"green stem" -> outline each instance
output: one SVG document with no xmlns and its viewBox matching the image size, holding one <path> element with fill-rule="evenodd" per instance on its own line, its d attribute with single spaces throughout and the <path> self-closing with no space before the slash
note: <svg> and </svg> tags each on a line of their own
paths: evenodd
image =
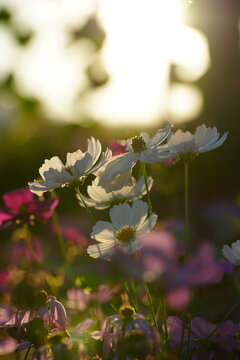
<svg viewBox="0 0 240 360">
<path fill-rule="evenodd" d="M 27 222 L 25 225 L 24 223 L 25 240 L 28 247 L 31 253 L 34 258 L 34 259 L 38 265 L 42 270 L 44 270 L 43 265 L 42 265 L 34 251 L 32 244 L 31 237 L 28 226 Z"/>
<path fill-rule="evenodd" d="M 75 188 L 75 190 L 83 204 L 84 204 L 85 208 L 92 220 L 95 225 L 96 223 L 96 222 L 95 218 L 90 209 L 87 205 L 83 198 L 81 193 L 79 189 L 80 188 Z"/>
<path fill-rule="evenodd" d="M 144 163 L 141 161 L 140 161 L 143 174 L 144 178 L 145 184 L 147 195 L 147 199 L 149 211 L 149 215 L 152 215 L 153 211 L 152 210 L 152 206 L 151 201 L 150 194 L 148 186 L 146 170 L 145 163 Z"/>
<path fill-rule="evenodd" d="M 24 360 L 28 359 L 27 358 L 32 344 L 30 342 L 30 344 L 24 357 Z"/>
<path fill-rule="evenodd" d="M 137 309 L 137 303 L 136 305 L 135 301 L 131 295 L 127 281 L 125 279 L 124 284 L 124 288 L 127 295 L 131 303 L 131 304 L 136 311 L 137 312 L 138 312 Z"/>
<path fill-rule="evenodd" d="M 162 338 L 160 332 L 156 319 L 156 318 L 152 301 L 151 296 L 149 291 L 148 286 L 145 280 L 144 279 L 142 280 L 144 289 L 148 300 L 149 308 L 150 312 L 154 325 L 159 337 L 160 345 L 163 351 L 163 349 Z M 137 262 L 139 262 L 139 258 L 137 253 L 135 253 L 135 258 Z"/>
<path fill-rule="evenodd" d="M 58 240 L 61 253 L 64 259 L 66 265 L 68 265 L 69 261 L 67 256 L 67 252 L 66 252 L 64 239 L 63 237 L 61 228 L 57 213 L 56 212 L 54 209 L 52 216 L 53 223 L 56 231 Z"/>
<path fill-rule="evenodd" d="M 139 312 L 138 299 L 137 301 L 136 289 L 135 285 L 134 280 L 131 280 L 131 286 L 132 288 L 134 301 L 137 314 Z"/>
<path fill-rule="evenodd" d="M 188 257 L 188 234 L 189 220 L 189 216 L 188 211 L 189 213 L 188 204 L 188 170 L 189 164 L 188 162 L 184 162 L 185 176 L 185 263 L 187 263 Z"/>
<path fill-rule="evenodd" d="M 53 294 L 54 294 L 53 290 L 47 278 L 47 274 L 45 269 L 43 265 L 39 260 L 37 257 L 37 256 L 34 251 L 32 244 L 30 230 L 29 232 L 28 224 L 25 224 L 24 226 L 25 236 L 25 240 L 30 251 L 36 262 L 39 267 L 46 275 L 45 277 L 47 285 L 48 285 L 48 289 L 52 295 Z"/>
</svg>

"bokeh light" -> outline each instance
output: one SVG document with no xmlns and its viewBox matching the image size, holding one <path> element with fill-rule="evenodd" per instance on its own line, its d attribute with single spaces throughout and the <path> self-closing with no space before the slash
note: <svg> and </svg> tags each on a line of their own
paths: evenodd
<svg viewBox="0 0 240 360">
<path fill-rule="evenodd" d="M 5 2 L 13 11 L 14 19 L 19 28 L 31 29 L 34 33 L 34 38 L 24 49 L 16 46 L 8 33 L 1 27 L 0 40 L 3 55 L 0 65 L 0 74 L 13 71 L 18 91 L 26 96 L 34 96 L 40 100 L 43 113 L 49 119 L 79 122 L 82 116 L 93 118 L 108 125 L 154 125 L 167 118 L 173 121 L 189 121 L 201 112 L 203 102 L 200 92 L 194 87 L 188 86 L 184 93 L 185 102 L 192 105 L 179 109 L 180 100 L 176 101 L 176 94 L 182 99 L 175 85 L 171 89 L 170 80 L 171 66 L 174 65 L 178 80 L 191 83 L 199 79 L 210 67 L 210 57 L 206 38 L 198 31 L 184 25 L 183 21 L 186 14 L 186 8 L 181 0 L 160 1 L 156 0 L 124 0 L 78 1 L 74 0 L 48 1 L 11 1 Z M 96 16 L 106 35 L 106 39 L 101 49 L 97 52 L 94 44 L 87 39 L 72 43 L 70 30 L 85 24 L 91 15 Z M 86 70 L 90 63 L 101 64 L 109 75 L 109 81 L 103 86 L 85 92 L 89 85 Z M 93 67 L 93 70 L 98 77 L 97 69 Z"/>
</svg>

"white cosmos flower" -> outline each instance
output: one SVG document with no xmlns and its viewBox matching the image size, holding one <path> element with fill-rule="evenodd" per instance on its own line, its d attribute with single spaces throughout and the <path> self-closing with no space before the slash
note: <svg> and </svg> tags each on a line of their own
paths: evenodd
<svg viewBox="0 0 240 360">
<path fill-rule="evenodd" d="M 87 191 L 90 198 L 86 197 L 87 196 L 82 196 L 84 200 L 88 207 L 93 207 L 99 210 L 108 208 L 118 203 L 123 203 L 127 201 L 134 201 L 142 198 L 146 193 L 146 189 L 144 179 L 144 177 L 137 181 L 132 176 L 132 185 L 122 187 L 122 189 L 116 191 L 108 192 L 103 188 L 99 184 L 99 180 L 97 177 L 92 183 L 92 185 L 87 187 Z M 153 183 L 153 178 L 148 177 L 148 187 L 150 191 Z M 85 206 L 77 194 L 77 196 L 80 205 L 84 207 Z"/>
<path fill-rule="evenodd" d="M 49 160 L 45 160 L 44 164 L 39 168 L 39 173 L 42 178 L 40 181 L 36 180 L 28 183 L 30 190 L 34 193 L 40 196 L 46 191 L 53 190 L 59 187 L 63 187 L 67 184 L 72 184 L 75 180 L 77 186 L 77 181 L 91 173 L 95 173 L 104 163 L 112 157 L 112 152 L 108 149 L 103 153 L 99 162 L 98 161 L 100 155 L 102 150 L 102 147 L 99 141 L 91 137 L 88 141 L 88 148 L 86 152 L 82 152 L 80 149 L 72 153 L 68 153 L 65 166 L 60 159 L 56 155 Z"/>
<path fill-rule="evenodd" d="M 167 126 L 163 129 L 158 130 L 154 136 L 151 139 L 148 134 L 144 132 L 140 133 L 140 135 L 127 140 L 127 144 L 126 149 L 128 152 L 112 157 L 108 162 L 105 167 L 105 171 L 99 175 L 100 180 L 99 181 L 100 186 L 106 188 L 106 184 L 110 182 L 115 181 L 114 178 L 120 174 L 124 174 L 126 181 L 130 181 L 128 175 L 130 170 L 136 163 L 139 160 L 145 163 L 151 163 L 162 162 L 167 160 L 171 158 L 167 152 L 160 150 L 159 146 L 167 137 L 171 131 L 172 125 L 168 122 Z M 115 187 L 115 190 L 121 189 L 119 188 Z"/>
<path fill-rule="evenodd" d="M 88 253 L 91 257 L 96 258 L 109 259 L 116 249 L 120 249 L 124 251 L 128 254 L 133 254 L 141 247 L 139 239 L 147 233 L 152 230 L 156 223 L 157 219 L 157 215 L 153 214 L 148 218 L 148 207 L 146 203 L 140 200 L 138 200 L 133 202 L 132 207 L 128 203 L 116 205 L 110 210 L 110 214 L 111 222 L 103 221 L 98 221 L 94 227 L 91 236 L 93 239 L 99 242 L 99 244 L 89 246 L 87 250 Z"/>
<path fill-rule="evenodd" d="M 190 133 L 189 131 L 185 132 L 179 130 L 175 133 L 171 133 L 168 139 L 167 144 L 159 147 L 163 150 L 169 151 L 173 158 L 177 157 L 183 154 L 196 154 L 206 152 L 216 148 L 220 146 L 225 140 L 227 136 L 228 132 L 225 132 L 219 140 L 220 135 L 215 127 L 211 128 L 212 127 L 206 127 L 204 123 L 203 125 L 197 127 L 195 134 Z"/>
<path fill-rule="evenodd" d="M 235 241 L 237 242 L 232 243 L 231 247 L 227 245 L 224 245 L 222 249 L 223 256 L 230 262 L 235 265 L 240 265 L 240 240 Z"/>
</svg>

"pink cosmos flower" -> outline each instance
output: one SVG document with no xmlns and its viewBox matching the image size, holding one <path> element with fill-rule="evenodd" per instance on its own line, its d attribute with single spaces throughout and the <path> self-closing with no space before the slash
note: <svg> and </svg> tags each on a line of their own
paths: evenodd
<svg viewBox="0 0 240 360">
<path fill-rule="evenodd" d="M 172 309 L 179 311 L 187 307 L 192 297 L 192 291 L 195 286 L 202 286 L 214 284 L 220 282 L 224 273 L 230 271 L 222 262 L 218 263 L 214 261 L 213 250 L 209 244 L 205 243 L 201 246 L 196 255 L 191 257 L 186 265 L 179 263 L 179 252 L 175 237 L 170 233 L 163 231 L 161 232 L 153 232 L 149 234 L 142 240 L 141 257 L 141 261 L 146 270 L 146 276 L 153 279 L 156 279 L 160 276 L 165 291 L 168 304 Z"/>
<path fill-rule="evenodd" d="M 7 338 L 0 340 L 0 356 L 4 355 L 8 355 L 14 352 L 16 348 L 17 342 L 14 338 L 10 337 L 7 337 Z"/>
<path fill-rule="evenodd" d="M 118 285 L 112 288 L 108 285 L 100 285 L 97 290 L 98 291 L 92 292 L 87 292 L 81 289 L 75 289 L 73 288 L 68 290 L 67 293 L 68 303 L 68 307 L 83 310 L 86 308 L 88 303 L 92 301 L 100 303 L 104 303 L 110 301 L 113 297 L 114 293 L 120 286 Z"/>
<path fill-rule="evenodd" d="M 70 243 L 76 245 L 83 247 L 81 248 L 86 248 L 88 244 L 86 239 L 84 235 L 75 227 L 71 226 L 65 226 L 61 225 L 61 231 L 64 239 Z M 52 230 L 55 236 L 57 232 L 53 224 L 52 229 Z"/>
<path fill-rule="evenodd" d="M 223 322 L 216 330 L 216 325 L 207 321 L 201 317 L 197 317 L 185 324 L 183 340 L 183 358 L 188 358 L 193 360 L 210 359 L 219 360 L 230 359 L 234 352 L 237 352 L 238 356 L 240 352 L 240 343 L 237 337 L 239 326 L 230 320 Z M 182 320 L 171 315 L 167 320 L 167 325 L 169 333 L 169 341 L 170 349 L 173 350 L 179 349 L 182 336 Z"/>
<path fill-rule="evenodd" d="M 7 270 L 1 270 L 0 273 L 0 293 L 4 293 L 6 290 L 9 279 L 9 271 Z"/>
<path fill-rule="evenodd" d="M 124 153 L 126 153 L 127 152 L 126 147 L 127 143 L 126 145 L 126 141 L 124 145 L 124 141 L 121 141 L 114 140 L 110 141 L 110 147 L 113 153 L 113 156 L 118 155 Z"/>
<path fill-rule="evenodd" d="M 8 226 L 13 223 L 21 224 L 24 223 L 29 223 L 33 225 L 35 221 L 45 222 L 46 220 L 50 218 L 59 201 L 57 196 L 56 198 L 41 201 L 27 188 L 21 188 L 10 192 L 3 195 L 3 198 L 5 205 L 6 210 L 0 212 L 0 227 L 4 227 Z"/>
</svg>

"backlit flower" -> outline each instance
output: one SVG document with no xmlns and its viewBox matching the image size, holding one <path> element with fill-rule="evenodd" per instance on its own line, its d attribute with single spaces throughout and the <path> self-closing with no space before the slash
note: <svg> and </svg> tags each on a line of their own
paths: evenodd
<svg viewBox="0 0 240 360">
<path fill-rule="evenodd" d="M 240 264 L 240 240 L 235 241 L 237 242 L 232 243 L 231 247 L 227 245 L 224 245 L 222 249 L 223 256 L 231 263 L 237 266 L 239 266 Z"/>
<path fill-rule="evenodd" d="M 87 196 L 82 196 L 85 202 L 89 207 L 93 207 L 100 210 L 105 209 L 114 205 L 118 203 L 123 203 L 127 201 L 134 201 L 142 198 L 146 193 L 146 189 L 145 184 L 143 176 L 139 181 L 136 182 L 135 178 L 132 178 L 132 185 L 124 186 L 122 189 L 110 192 L 106 192 L 106 190 L 99 185 L 99 179 L 97 178 L 94 180 L 91 186 L 88 186 L 87 191 L 90 198 L 85 197 Z M 148 178 L 148 187 L 150 191 L 153 182 L 152 178 Z M 81 200 L 77 194 L 80 206 L 85 206 Z"/>
<path fill-rule="evenodd" d="M 33 304 L 32 308 L 24 309 L 17 310 L 16 312 L 12 313 L 10 317 L 5 321 L 0 324 L 0 328 L 16 327 L 20 328 L 24 325 L 31 322 L 35 317 L 40 317 L 44 320 L 44 324 L 46 328 L 51 329 L 56 328 L 62 330 L 66 328 L 68 324 L 66 312 L 64 307 L 61 302 L 57 301 L 54 296 L 50 296 L 43 290 L 36 292 L 35 299 L 35 304 Z"/>
<path fill-rule="evenodd" d="M 71 153 L 67 153 L 67 158 L 65 166 L 62 162 L 56 155 L 49 160 L 46 160 L 39 170 L 39 173 L 42 179 L 40 181 L 36 180 L 28 184 L 31 191 L 40 196 L 45 192 L 69 185 L 77 187 L 86 176 L 95 172 L 110 158 L 112 154 L 108 148 L 102 155 L 100 161 L 98 161 L 102 150 L 102 147 L 99 141 L 91 137 L 88 141 L 88 148 L 86 152 L 82 152 L 81 150 Z"/>
<path fill-rule="evenodd" d="M 95 339 L 101 339 L 103 342 L 103 358 L 108 359 L 110 348 L 112 348 L 116 356 L 115 359 L 136 359 L 146 359 L 147 355 L 155 353 L 158 347 L 158 337 L 155 328 L 147 321 L 143 315 L 135 313 L 134 309 L 128 305 L 123 305 L 120 309 L 119 314 L 117 314 L 107 317 L 104 321 L 100 332 L 93 332 L 92 335 Z"/>
<path fill-rule="evenodd" d="M 40 200 L 35 196 L 31 192 L 28 188 L 21 188 L 23 189 L 14 190 L 2 196 L 5 204 L 5 211 L 0 211 L 0 226 L 5 227 L 13 223 L 21 224 L 26 223 L 34 224 L 35 221 L 43 222 L 52 216 L 53 211 L 58 204 L 58 199 L 56 196 L 54 199 Z"/>
<path fill-rule="evenodd" d="M 109 259 L 116 249 L 121 249 L 128 254 L 134 254 L 140 247 L 140 238 L 148 232 L 156 225 L 157 215 L 153 214 L 148 218 L 148 208 L 147 204 L 140 200 L 133 202 L 132 207 L 128 204 L 115 205 L 110 211 L 110 217 L 112 222 L 98 221 L 94 227 L 91 237 L 100 243 L 96 245 L 90 245 L 87 250 L 88 253 L 91 257 L 96 258 Z"/>
<path fill-rule="evenodd" d="M 167 160 L 171 158 L 167 152 L 160 150 L 159 146 L 167 137 L 171 130 L 172 126 L 168 121 L 168 125 L 163 129 L 159 130 L 151 139 L 147 133 L 143 132 L 139 135 L 127 140 L 126 153 L 115 156 L 107 162 L 104 172 L 100 175 L 99 185 L 103 187 L 108 183 L 113 181 L 116 176 L 127 173 L 136 163 L 139 160 L 145 163 L 151 163 L 162 162 Z M 126 175 L 126 181 L 129 181 L 128 177 Z M 121 189 L 119 188 L 114 190 Z"/>
<path fill-rule="evenodd" d="M 220 134 L 215 127 L 211 128 L 212 127 L 206 127 L 204 123 L 203 125 L 197 127 L 195 134 L 190 133 L 189 131 L 185 132 L 179 130 L 175 133 L 171 133 L 168 139 L 167 144 L 160 147 L 163 150 L 169 151 L 173 158 L 175 158 L 182 155 L 191 154 L 191 155 L 206 152 L 221 146 L 226 139 L 228 132 L 225 132 L 221 138 L 219 139 Z"/>
</svg>

